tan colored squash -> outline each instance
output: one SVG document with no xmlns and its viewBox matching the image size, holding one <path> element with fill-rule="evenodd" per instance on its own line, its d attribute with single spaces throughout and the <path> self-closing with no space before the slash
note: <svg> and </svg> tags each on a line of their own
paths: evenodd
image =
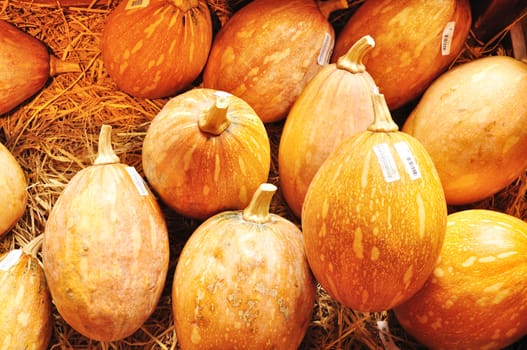
<svg viewBox="0 0 527 350">
<path fill-rule="evenodd" d="M 295 224 L 278 215 L 269 213 L 271 199 L 277 188 L 271 184 L 266 183 L 261 185 L 255 193 L 250 204 L 243 210 L 221 212 L 208 219 L 197 228 L 186 243 L 179 258 L 174 277 L 172 293 L 174 324 L 179 345 L 185 350 L 230 349 L 263 350 L 298 349 L 310 323 L 315 297 L 315 285 L 304 253 L 302 233 Z"/>
<path fill-rule="evenodd" d="M 445 73 L 430 86 L 404 124 L 402 130 L 414 136 L 423 144 L 434 161 L 444 188 L 447 202 L 453 205 L 472 203 L 493 195 L 507 186 L 527 170 L 527 100 L 524 95 L 527 90 L 527 64 L 507 56 L 490 56 L 474 60 L 456 67 Z"/>
<path fill-rule="evenodd" d="M 364 63 L 385 97 L 391 111 L 401 107 L 420 96 L 433 80 L 448 68 L 462 50 L 471 26 L 471 8 L 468 0 L 446 0 L 438 1 L 404 0 L 397 1 L 387 0 L 368 0 L 353 14 L 337 37 L 333 57 L 334 61 L 343 54 L 362 36 L 370 35 L 376 40 L 376 46 L 365 59 Z"/>
<path fill-rule="evenodd" d="M 440 181 L 431 158 L 417 139 L 399 131 L 392 119 L 384 98 L 381 94 L 373 93 L 375 120 L 366 130 L 351 136 L 335 149 L 321 166 L 308 188 L 301 216 L 307 257 L 313 273 L 322 286 L 331 296 L 344 305 L 359 311 L 377 312 L 390 309 L 407 300 L 421 288 L 433 270 L 440 251 L 446 228 L 447 207 Z"/>
<path fill-rule="evenodd" d="M 242 209 L 249 203 L 251 196 L 261 183 L 267 181 L 270 169 L 271 159 L 269 138 L 263 123 L 251 107 L 243 100 L 226 92 L 203 88 L 195 88 L 172 98 L 154 118 L 149 127 L 143 143 L 142 154 L 143 168 L 148 181 L 166 204 L 182 215 L 198 219 L 205 219 L 221 211 L 235 209 Z"/>
<path fill-rule="evenodd" d="M 519 218 L 503 213 L 485 209 L 472 209 L 449 214 L 447 230 L 441 254 L 433 274 L 422 289 L 408 301 L 395 309 L 395 314 L 406 331 L 431 349 L 462 349 L 466 350 L 479 349 L 496 350 L 506 348 L 527 334 L 527 251 L 527 223 Z"/>
<path fill-rule="evenodd" d="M 335 63 L 326 65 L 307 85 L 295 102 L 288 115 L 284 125 L 280 140 L 278 156 L 280 187 L 288 205 L 296 216 L 300 217 L 302 205 L 310 182 L 322 163 L 337 146 L 346 138 L 358 132 L 366 130 L 373 120 L 373 109 L 371 101 L 371 92 L 375 86 L 374 82 L 362 62 L 363 58 L 374 46 L 374 40 L 369 36 L 364 36 L 352 48 Z"/>
<path fill-rule="evenodd" d="M 155 198 L 134 168 L 121 163 L 111 147 L 111 126 L 103 125 L 101 129 L 98 154 L 93 165 L 80 170 L 68 183 L 52 208 L 45 226 L 43 246 L 43 264 L 50 291 L 55 305 L 62 318 L 74 329 L 88 338 L 101 341 L 115 341 L 125 338 L 139 329 L 155 309 L 164 287 L 169 261 L 169 247 L 167 227 L 162 213 Z"/>
<path fill-rule="evenodd" d="M 334 45 L 334 30 L 327 18 L 327 13 L 323 14 L 314 0 L 253 0 L 236 12 L 219 31 L 214 40 L 208 61 L 203 74 L 203 87 L 227 91 L 241 98 L 254 108 L 256 112 L 265 123 L 283 119 L 307 83 L 328 61 Z M 329 2 L 338 2 L 343 7 L 347 7 L 346 1 L 332 0 Z"/>
<path fill-rule="evenodd" d="M 2 209 L 0 212 L 0 237 L 7 233 L 20 219 L 23 215 L 26 209 L 28 199 L 27 186 L 27 182 L 25 174 L 17 160 L 9 150 L 4 145 L 0 143 L 0 203 L 2 203 Z"/>
<path fill-rule="evenodd" d="M 14 249 L 0 256 L 0 320 L 0 349 L 20 349 L 43 350 L 47 349 L 52 335 L 52 304 L 42 267 L 37 255 L 42 239 L 41 235 L 22 248 Z"/>
</svg>

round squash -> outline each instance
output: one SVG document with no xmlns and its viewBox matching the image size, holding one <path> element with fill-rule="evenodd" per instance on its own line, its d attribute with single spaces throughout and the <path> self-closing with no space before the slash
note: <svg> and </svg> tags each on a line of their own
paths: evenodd
<svg viewBox="0 0 527 350">
<path fill-rule="evenodd" d="M 336 300 L 346 306 L 358 311 L 377 312 L 387 310 L 407 300 L 421 288 L 433 270 L 440 251 L 446 228 L 447 208 L 441 184 L 433 163 L 423 146 L 414 138 L 399 131 L 391 116 L 383 96 L 376 92 L 372 94 L 375 115 L 374 122 L 364 131 L 351 136 L 338 146 L 323 163 L 308 188 L 301 216 L 307 257 L 313 273 L 324 289 Z"/>
<path fill-rule="evenodd" d="M 0 349 L 22 349 L 43 350 L 47 349 L 52 333 L 52 307 L 51 300 L 41 264 L 37 257 L 37 253 L 41 245 L 42 234 L 22 248 L 14 249 L 0 256 L 0 317 L 2 321 L 0 325 Z"/>
<path fill-rule="evenodd" d="M 4 20 L 0 20 L 0 115 L 7 113 L 41 90 L 50 78 L 63 73 L 81 71 L 78 63 L 62 61 L 49 53 L 47 47 L 37 39 Z"/>
<path fill-rule="evenodd" d="M 335 63 L 326 65 L 307 85 L 290 110 L 284 125 L 280 140 L 278 156 L 280 187 L 288 205 L 296 216 L 300 217 L 302 205 L 309 185 L 318 168 L 334 149 L 346 138 L 360 131 L 364 131 L 373 122 L 373 109 L 371 101 L 371 92 L 375 84 L 362 62 L 363 58 L 374 46 L 374 40 L 369 36 L 364 36 L 350 50 Z"/>
<path fill-rule="evenodd" d="M 384 95 L 391 110 L 399 108 L 420 96 L 433 80 L 449 67 L 463 49 L 471 24 L 471 8 L 468 0 L 446 0 L 438 1 L 404 0 L 399 1 L 383 0 L 369 0 L 359 7 L 344 26 L 337 38 L 333 55 L 333 61 L 343 54 L 362 36 L 371 35 L 375 40 L 376 46 L 364 60 L 365 65 Z"/>
<path fill-rule="evenodd" d="M 221 212 L 208 219 L 195 230 L 183 248 L 176 267 L 172 292 L 174 323 L 178 342 L 183 350 L 230 349 L 262 350 L 297 349 L 301 343 L 311 319 L 316 289 L 304 252 L 302 233 L 295 224 L 278 215 L 269 213 L 269 207 L 277 186 L 265 183 L 258 188 L 248 206 L 243 210 Z"/>
<path fill-rule="evenodd" d="M 422 289 L 408 301 L 394 309 L 397 318 L 406 331 L 431 349 L 479 349 L 496 350 L 505 348 L 527 334 L 527 243 L 527 223 L 519 218 L 507 214 L 486 209 L 471 209 L 449 214 L 447 229 L 441 254 L 433 274 Z"/>
<path fill-rule="evenodd" d="M 263 123 L 251 107 L 243 100 L 226 92 L 203 88 L 195 88 L 170 99 L 151 122 L 143 143 L 142 154 L 143 168 L 148 181 L 164 202 L 177 212 L 185 216 L 198 219 L 205 219 L 223 210 L 242 209 L 249 203 L 251 196 L 261 183 L 266 182 L 269 175 L 271 159 L 269 138 Z"/>
<path fill-rule="evenodd" d="M 167 227 L 162 213 L 155 198 L 135 169 L 119 162 L 111 146 L 111 126 L 103 125 L 101 129 L 98 154 L 93 165 L 81 170 L 71 178 L 51 210 L 45 226 L 43 246 L 43 264 L 51 295 L 58 312 L 71 327 L 88 338 L 101 341 L 115 341 L 129 336 L 141 327 L 154 310 L 164 287 L 169 261 L 169 247 Z"/>
<path fill-rule="evenodd" d="M 187 87 L 197 79 L 204 67 L 212 44 L 212 23 L 209 9 L 206 0 L 123 0 L 109 14 L 104 25 L 101 42 L 102 60 L 110 76 L 121 90 L 135 97 L 148 98 L 159 98 L 173 95 Z"/>
<path fill-rule="evenodd" d="M 4 145 L 0 143 L 0 175 L 0 201 L 3 207 L 0 213 L 0 237 L 7 233 L 20 219 L 24 213 L 26 208 L 28 199 L 27 186 L 27 181 L 24 173 L 19 163 L 13 155 Z"/>
<path fill-rule="evenodd" d="M 527 90 L 527 64 L 508 56 L 490 56 L 474 60 L 451 69 L 436 80 L 427 90 L 404 124 L 402 130 L 416 137 L 425 147 L 434 161 L 444 188 L 448 204 L 457 205 L 475 202 L 493 195 L 510 184 L 527 169 L 527 100 L 524 95 Z"/>
<path fill-rule="evenodd" d="M 314 0 L 254 0 L 236 12 L 219 31 L 215 37 L 203 76 L 203 87 L 227 91 L 241 98 L 252 106 L 263 121 L 267 123 L 283 119 L 307 83 L 329 60 L 334 44 L 334 32 L 333 28 L 321 11 Z M 347 6 L 346 1 L 336 0 L 343 6 Z"/>
</svg>

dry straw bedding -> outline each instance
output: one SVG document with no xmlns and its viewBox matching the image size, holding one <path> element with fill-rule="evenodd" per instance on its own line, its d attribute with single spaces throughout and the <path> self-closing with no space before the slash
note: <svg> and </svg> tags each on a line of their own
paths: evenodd
<svg viewBox="0 0 527 350">
<path fill-rule="evenodd" d="M 69 179 L 81 169 L 92 164 L 97 150 L 97 137 L 102 123 L 113 126 L 113 147 L 122 162 L 135 167 L 142 175 L 141 158 L 142 142 L 150 122 L 167 100 L 150 100 L 134 98 L 118 90 L 107 74 L 100 58 L 99 43 L 105 17 L 114 4 L 99 1 L 97 6 L 70 7 L 64 8 L 56 4 L 46 5 L 4 0 L 0 4 L 0 18 L 8 21 L 45 43 L 53 54 L 62 59 L 81 63 L 82 72 L 59 75 L 51 80 L 42 90 L 13 112 L 0 118 L 0 140 L 18 160 L 26 174 L 29 185 L 29 198 L 28 207 L 22 219 L 0 242 L 0 253 L 19 247 L 43 232 L 48 213 Z M 311 323 L 301 349 L 381 349 L 387 336 L 404 349 L 420 349 L 419 345 L 414 343 L 399 326 L 390 312 L 365 314 L 342 307 L 319 288 Z M 155 312 L 135 334 L 121 341 L 109 343 L 92 341 L 77 333 L 54 312 L 54 332 L 50 345 L 50 349 L 178 349 L 172 320 L 170 300 L 171 279 L 179 253 L 185 241 L 199 223 L 180 216 L 163 206 L 170 232 L 171 246 L 171 263 L 164 293 Z M 509 187 L 493 197 L 472 206 L 500 210 L 527 220 L 527 176 L 522 176 Z M 471 42 L 457 62 L 490 53 L 506 54 L 498 38 L 490 44 Z M 273 152 L 273 165 L 268 181 L 277 184 L 276 153 L 283 121 L 267 125 Z M 241 2 L 209 1 L 221 23 L 227 19 L 234 7 Z M 271 211 L 298 223 L 290 212 L 278 192 L 273 201 Z M 382 320 L 388 323 L 390 331 L 380 331 L 376 323 Z M 525 340 L 510 348 L 519 349 L 527 344 Z"/>
</svg>

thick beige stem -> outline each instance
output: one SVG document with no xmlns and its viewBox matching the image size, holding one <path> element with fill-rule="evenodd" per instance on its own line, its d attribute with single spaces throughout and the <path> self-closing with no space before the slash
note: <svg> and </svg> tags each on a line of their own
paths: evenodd
<svg viewBox="0 0 527 350">
<path fill-rule="evenodd" d="M 107 164 L 119 163 L 120 161 L 119 157 L 115 153 L 113 150 L 111 140 L 111 132 L 112 126 L 103 124 L 99 135 L 98 146 L 98 150 L 97 157 L 94 162 L 94 165 Z"/>
<path fill-rule="evenodd" d="M 332 12 L 336 11 L 337 10 L 347 9 L 349 6 L 347 0 L 332 0 L 322 1 L 318 0 L 317 3 L 318 6 L 320 11 L 326 19 L 328 19 Z"/>
<path fill-rule="evenodd" d="M 372 100 L 374 111 L 374 121 L 370 125 L 367 130 L 374 132 L 395 132 L 399 130 L 398 126 L 393 120 L 385 99 L 384 95 L 380 93 L 377 87 L 376 87 L 372 94 Z"/>
<path fill-rule="evenodd" d="M 258 223 L 264 223 L 270 221 L 270 215 L 269 211 L 272 198 L 278 188 L 274 185 L 269 183 L 261 184 L 254 194 L 248 206 L 244 209 L 243 214 L 243 218 L 247 221 Z"/>
<path fill-rule="evenodd" d="M 36 258 L 38 253 L 41 248 L 43 241 L 44 237 L 42 233 L 34 238 L 22 248 L 23 252 Z"/>
<path fill-rule="evenodd" d="M 221 134 L 226 129 L 230 126 L 230 120 L 228 119 L 227 112 L 229 105 L 229 96 L 216 96 L 216 101 L 211 107 L 211 108 L 200 115 L 198 121 L 198 125 L 201 131 L 217 136 Z"/>
<path fill-rule="evenodd" d="M 53 77 L 60 74 L 72 72 L 79 72 L 82 70 L 81 69 L 78 63 L 65 61 L 59 59 L 53 55 L 50 55 L 50 71 L 49 76 Z"/>
<path fill-rule="evenodd" d="M 363 62 L 363 59 L 368 52 L 375 46 L 375 41 L 371 36 L 367 35 L 360 39 L 348 50 L 346 54 L 338 58 L 336 65 L 338 69 L 346 70 L 353 74 L 366 72 L 366 68 Z"/>
</svg>

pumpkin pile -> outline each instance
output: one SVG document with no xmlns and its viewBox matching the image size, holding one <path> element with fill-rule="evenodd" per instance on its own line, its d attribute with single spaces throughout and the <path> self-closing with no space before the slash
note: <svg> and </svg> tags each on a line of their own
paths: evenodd
<svg viewBox="0 0 527 350">
<path fill-rule="evenodd" d="M 110 2 L 75 0 L 21 2 L 13 0 L 0 9 L 0 194 L 4 208 L 0 216 L 0 313 L 5 321 L 0 328 L 0 348 L 237 349 L 517 349 L 527 345 L 527 115 L 527 64 L 501 52 L 466 60 L 473 14 L 470 0 L 423 1 L 265 0 L 118 0 Z"/>
</svg>

